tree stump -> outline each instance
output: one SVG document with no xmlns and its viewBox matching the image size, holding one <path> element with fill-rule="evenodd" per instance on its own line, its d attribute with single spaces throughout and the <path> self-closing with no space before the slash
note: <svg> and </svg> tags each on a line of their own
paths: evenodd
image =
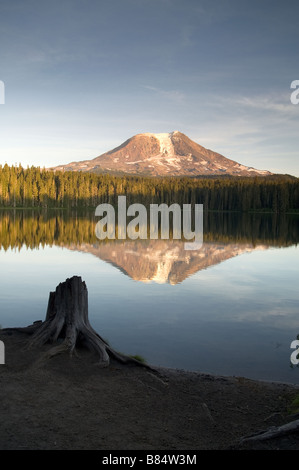
<svg viewBox="0 0 299 470">
<path fill-rule="evenodd" d="M 2 330 L 16 330 L 24 332 L 31 336 L 28 347 L 41 346 L 47 343 L 53 343 L 54 346 L 45 354 L 46 359 L 67 351 L 72 355 L 75 351 L 77 346 L 83 346 L 95 352 L 99 358 L 99 364 L 103 366 L 108 366 L 110 362 L 111 357 L 123 363 L 130 363 L 145 367 L 153 370 L 150 366 L 134 358 L 115 351 L 90 325 L 88 317 L 88 293 L 86 285 L 79 276 L 74 276 L 57 285 L 55 292 L 50 292 L 46 317 L 44 321 L 37 321 L 27 327 L 21 328 L 10 328 Z"/>
</svg>

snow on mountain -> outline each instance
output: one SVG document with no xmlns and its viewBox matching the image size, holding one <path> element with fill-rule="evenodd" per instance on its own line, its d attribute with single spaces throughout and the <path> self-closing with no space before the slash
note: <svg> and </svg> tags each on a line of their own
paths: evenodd
<svg viewBox="0 0 299 470">
<path fill-rule="evenodd" d="M 50 170 L 97 172 L 103 172 L 158 176 L 189 176 L 212 175 L 257 176 L 264 176 L 272 174 L 266 170 L 260 170 L 238 163 L 200 145 L 178 131 L 168 133 L 145 133 L 135 135 L 116 148 L 90 160 L 75 162 L 53 168 Z"/>
</svg>

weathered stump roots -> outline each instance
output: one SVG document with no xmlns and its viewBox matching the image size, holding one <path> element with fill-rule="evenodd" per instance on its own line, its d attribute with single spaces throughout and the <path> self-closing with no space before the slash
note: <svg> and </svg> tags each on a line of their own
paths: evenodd
<svg viewBox="0 0 299 470">
<path fill-rule="evenodd" d="M 23 328 L 11 328 L 8 330 L 16 330 L 28 333 L 31 337 L 27 347 L 41 346 L 47 343 L 52 343 L 56 345 L 46 352 L 46 357 L 49 358 L 66 351 L 72 354 L 76 351 L 76 346 L 82 346 L 94 351 L 99 358 L 99 364 L 106 367 L 110 362 L 111 357 L 123 363 L 130 363 L 142 366 L 151 369 L 151 367 L 131 357 L 120 353 L 111 348 L 110 346 L 91 326 L 88 319 L 88 292 L 85 282 L 82 282 L 81 277 L 73 276 L 73 277 L 58 285 L 55 292 L 51 292 L 49 296 L 48 306 L 45 320 L 35 322 L 30 326 Z"/>
</svg>

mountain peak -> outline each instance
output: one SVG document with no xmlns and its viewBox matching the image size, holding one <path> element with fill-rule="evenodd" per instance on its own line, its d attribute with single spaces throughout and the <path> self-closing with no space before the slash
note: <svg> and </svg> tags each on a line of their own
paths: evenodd
<svg viewBox="0 0 299 470">
<path fill-rule="evenodd" d="M 265 170 L 260 170 L 240 164 L 200 145 L 192 140 L 184 134 L 176 130 L 168 133 L 143 133 L 133 136 L 119 146 L 91 160 L 71 163 L 53 168 L 51 170 L 73 171 L 122 173 L 139 175 L 160 176 L 189 176 L 212 175 L 257 176 L 264 176 L 272 174 Z"/>
</svg>

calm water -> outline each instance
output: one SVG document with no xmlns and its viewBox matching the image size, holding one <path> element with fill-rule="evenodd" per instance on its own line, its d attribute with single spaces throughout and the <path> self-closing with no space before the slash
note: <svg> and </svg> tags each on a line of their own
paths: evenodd
<svg viewBox="0 0 299 470">
<path fill-rule="evenodd" d="M 92 216 L 51 212 L 47 214 L 17 211 L 0 212 L 0 323 L 2 327 L 25 326 L 45 317 L 49 292 L 68 277 L 79 274 L 86 282 L 89 294 L 89 315 L 92 326 L 116 349 L 128 354 L 140 354 L 153 364 L 176 368 L 182 368 L 215 374 L 245 376 L 250 378 L 299 383 L 299 368 L 290 366 L 291 343 L 299 333 L 299 251 L 297 244 L 299 237 L 299 217 L 261 215 L 213 214 L 205 215 L 204 242 L 201 250 L 185 252 L 183 242 L 158 240 L 99 242 L 94 234 L 95 222 Z"/>
</svg>

